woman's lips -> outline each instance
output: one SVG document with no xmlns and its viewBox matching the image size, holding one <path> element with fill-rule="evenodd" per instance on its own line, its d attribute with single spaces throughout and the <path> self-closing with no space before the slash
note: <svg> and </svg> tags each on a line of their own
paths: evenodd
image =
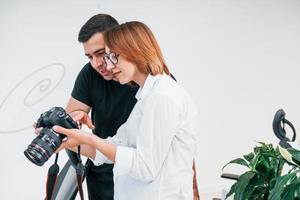
<svg viewBox="0 0 300 200">
<path fill-rule="evenodd" d="M 113 76 L 117 78 L 117 77 L 120 73 L 120 71 L 118 72 L 113 73 Z"/>
</svg>

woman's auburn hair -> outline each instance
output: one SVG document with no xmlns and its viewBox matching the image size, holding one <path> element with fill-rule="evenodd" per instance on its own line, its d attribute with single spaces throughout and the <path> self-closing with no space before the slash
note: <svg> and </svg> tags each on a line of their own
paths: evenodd
<svg viewBox="0 0 300 200">
<path fill-rule="evenodd" d="M 144 23 L 136 21 L 130 21 L 132 22 L 127 22 L 114 27 L 104 32 L 104 41 L 107 47 L 112 51 L 120 55 L 130 62 L 134 63 L 142 73 L 154 75 L 166 73 L 168 75 L 170 74 L 169 70 L 165 63 L 159 46 L 151 30 Z"/>
</svg>

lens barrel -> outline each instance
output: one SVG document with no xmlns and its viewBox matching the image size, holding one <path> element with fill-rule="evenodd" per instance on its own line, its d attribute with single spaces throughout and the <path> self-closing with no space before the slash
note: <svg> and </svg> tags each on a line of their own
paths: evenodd
<svg viewBox="0 0 300 200">
<path fill-rule="evenodd" d="M 64 136 L 57 133 L 52 129 L 47 128 L 43 128 L 41 132 L 31 143 L 24 152 L 25 155 L 30 161 L 39 166 L 43 166 L 43 165 L 51 156 L 60 145 L 62 140 Z"/>
<path fill-rule="evenodd" d="M 42 166 L 51 156 L 60 145 L 65 135 L 60 134 L 55 132 L 52 128 L 55 124 L 69 129 L 74 128 L 78 128 L 76 123 L 65 111 L 62 107 L 54 107 L 49 110 L 41 114 L 37 121 L 36 128 L 42 127 L 43 128 L 39 135 L 33 140 L 24 152 L 25 155 L 30 161 L 39 166 Z"/>
</svg>

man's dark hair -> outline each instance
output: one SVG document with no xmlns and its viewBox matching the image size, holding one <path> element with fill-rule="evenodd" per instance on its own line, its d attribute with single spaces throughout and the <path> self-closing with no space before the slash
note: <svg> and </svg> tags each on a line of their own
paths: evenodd
<svg viewBox="0 0 300 200">
<path fill-rule="evenodd" d="M 100 32 L 100 33 L 105 31 L 108 30 L 108 29 L 118 25 L 118 21 L 116 19 L 109 15 L 105 14 L 97 14 L 90 18 L 81 28 L 79 32 L 78 39 L 79 42 L 83 43 L 87 41 L 96 33 Z"/>
</svg>

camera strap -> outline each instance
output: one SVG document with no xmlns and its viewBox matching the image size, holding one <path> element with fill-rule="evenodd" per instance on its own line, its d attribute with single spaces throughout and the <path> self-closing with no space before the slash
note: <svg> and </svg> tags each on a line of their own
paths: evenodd
<svg viewBox="0 0 300 200">
<path fill-rule="evenodd" d="M 82 161 L 80 153 L 80 144 L 78 147 L 77 158 L 78 158 L 78 162 L 76 166 L 77 182 L 78 189 L 80 196 L 81 200 L 84 200 L 82 185 L 83 179 L 84 181 L 85 168 L 83 164 L 82 165 Z"/>
<path fill-rule="evenodd" d="M 45 200 L 50 200 L 54 199 L 52 197 L 54 189 L 56 184 L 59 171 L 59 165 L 57 164 L 58 158 L 59 153 L 56 153 L 55 161 L 54 164 L 51 165 L 48 171 L 48 174 L 46 184 L 46 195 Z M 84 200 L 82 185 L 82 183 L 84 179 L 85 172 L 85 168 L 82 162 L 80 154 L 80 146 L 78 146 L 78 150 L 77 157 L 79 162 L 77 163 L 76 167 L 77 185 L 81 200 Z"/>
<path fill-rule="evenodd" d="M 48 173 L 46 184 L 46 200 L 51 200 L 51 199 L 55 185 L 57 180 L 57 176 L 59 171 L 59 167 L 57 163 L 58 159 L 58 153 L 56 153 L 55 161 L 53 165 L 49 168 Z"/>
</svg>

